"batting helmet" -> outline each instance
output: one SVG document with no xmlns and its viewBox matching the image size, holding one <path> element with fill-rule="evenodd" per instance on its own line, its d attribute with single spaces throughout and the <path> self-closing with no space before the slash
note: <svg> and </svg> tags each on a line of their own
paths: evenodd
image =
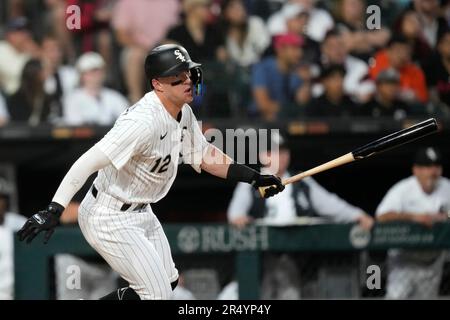
<svg viewBox="0 0 450 320">
<path fill-rule="evenodd" d="M 191 77 L 194 87 L 195 94 L 200 95 L 201 93 L 203 76 L 202 75 L 201 64 L 192 61 L 186 49 L 180 45 L 170 44 L 166 44 L 157 47 L 152 50 L 146 58 L 145 63 L 145 72 L 148 79 L 151 80 L 160 77 L 175 76 L 184 71 L 191 70 Z"/>
</svg>

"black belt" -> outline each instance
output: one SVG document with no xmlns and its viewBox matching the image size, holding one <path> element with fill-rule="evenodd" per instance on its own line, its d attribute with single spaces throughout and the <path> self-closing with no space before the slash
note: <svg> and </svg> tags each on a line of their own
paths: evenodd
<svg viewBox="0 0 450 320">
<path fill-rule="evenodd" d="M 133 210 L 134 211 L 142 210 L 142 209 L 146 208 L 148 204 L 146 203 L 142 203 L 137 205 L 136 205 Z M 124 203 L 121 208 L 120 211 L 126 211 L 130 209 L 132 205 L 133 204 Z M 91 191 L 92 189 L 92 195 L 95 197 L 93 198 L 97 198 L 98 192 L 97 188 L 93 184 Z"/>
</svg>

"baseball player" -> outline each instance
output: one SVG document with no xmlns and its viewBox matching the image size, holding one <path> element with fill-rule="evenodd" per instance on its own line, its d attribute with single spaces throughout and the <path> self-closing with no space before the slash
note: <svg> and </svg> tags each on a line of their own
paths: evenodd
<svg viewBox="0 0 450 320">
<path fill-rule="evenodd" d="M 430 228 L 434 223 L 447 220 L 447 216 L 450 209 L 450 180 L 442 176 L 442 157 L 437 149 L 430 147 L 421 149 L 417 152 L 413 166 L 413 175 L 395 184 L 387 193 L 376 210 L 377 220 L 381 222 L 400 221 L 406 221 L 420 223 Z M 445 259 L 444 250 L 436 250 L 390 249 L 388 253 L 388 260 L 389 272 L 387 282 L 387 299 L 422 299 L 437 298 Z"/>
<path fill-rule="evenodd" d="M 80 205 L 78 221 L 83 234 L 90 245 L 129 283 L 129 287 L 119 289 L 101 299 L 114 300 L 169 299 L 178 279 L 178 272 L 173 261 L 168 241 L 159 222 L 150 205 L 162 199 L 168 192 L 176 176 L 178 164 L 182 161 L 189 164 L 199 173 L 202 169 L 216 176 L 236 182 L 248 182 L 256 188 L 263 186 L 271 186 L 267 196 L 272 196 L 284 189 L 280 179 L 272 175 L 263 175 L 244 165 L 235 163 L 221 151 L 207 142 L 188 103 L 192 102 L 194 94 L 201 95 L 202 79 L 201 65 L 192 61 L 187 51 L 182 46 L 169 44 L 155 47 L 146 58 L 145 71 L 152 88 L 144 97 L 121 114 L 111 130 L 96 144 L 76 161 L 64 178 L 47 208 L 30 217 L 18 233 L 20 241 L 31 242 L 40 232 L 45 231 L 44 244 L 48 241 L 59 221 L 60 216 L 74 195 L 92 173 L 98 171 L 97 177 Z"/>
</svg>

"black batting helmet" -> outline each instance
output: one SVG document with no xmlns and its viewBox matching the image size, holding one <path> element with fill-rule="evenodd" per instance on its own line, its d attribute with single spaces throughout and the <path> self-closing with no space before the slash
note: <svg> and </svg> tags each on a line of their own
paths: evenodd
<svg viewBox="0 0 450 320">
<path fill-rule="evenodd" d="M 145 63 L 145 72 L 148 79 L 151 80 L 160 77 L 174 76 L 179 74 L 184 71 L 191 70 L 191 79 L 193 83 L 196 95 L 201 95 L 202 75 L 201 64 L 192 61 L 186 49 L 180 45 L 170 44 L 166 44 L 157 47 L 152 50 L 146 58 Z"/>
</svg>

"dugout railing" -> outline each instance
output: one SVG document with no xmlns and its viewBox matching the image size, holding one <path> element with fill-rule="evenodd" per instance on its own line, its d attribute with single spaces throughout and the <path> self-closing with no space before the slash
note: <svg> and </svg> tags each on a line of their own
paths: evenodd
<svg viewBox="0 0 450 320">
<path fill-rule="evenodd" d="M 239 285 L 239 299 L 259 299 L 260 295 L 262 255 L 268 252 L 308 253 L 315 252 L 353 252 L 358 253 L 369 251 L 386 250 L 390 248 L 437 249 L 450 249 L 450 222 L 436 224 L 430 229 L 417 224 L 401 223 L 378 224 L 369 232 L 362 230 L 359 226 L 351 224 L 334 224 L 300 225 L 279 227 L 259 225 L 253 225 L 243 229 L 237 229 L 224 224 L 165 224 L 164 228 L 169 240 L 174 256 L 210 256 L 235 253 L 234 271 Z M 15 239 L 15 299 L 51 299 L 51 258 L 57 254 L 66 253 L 87 256 L 96 256 L 95 251 L 86 243 L 78 227 L 60 227 L 47 245 L 42 244 L 42 238 L 38 237 L 30 246 Z"/>
</svg>

